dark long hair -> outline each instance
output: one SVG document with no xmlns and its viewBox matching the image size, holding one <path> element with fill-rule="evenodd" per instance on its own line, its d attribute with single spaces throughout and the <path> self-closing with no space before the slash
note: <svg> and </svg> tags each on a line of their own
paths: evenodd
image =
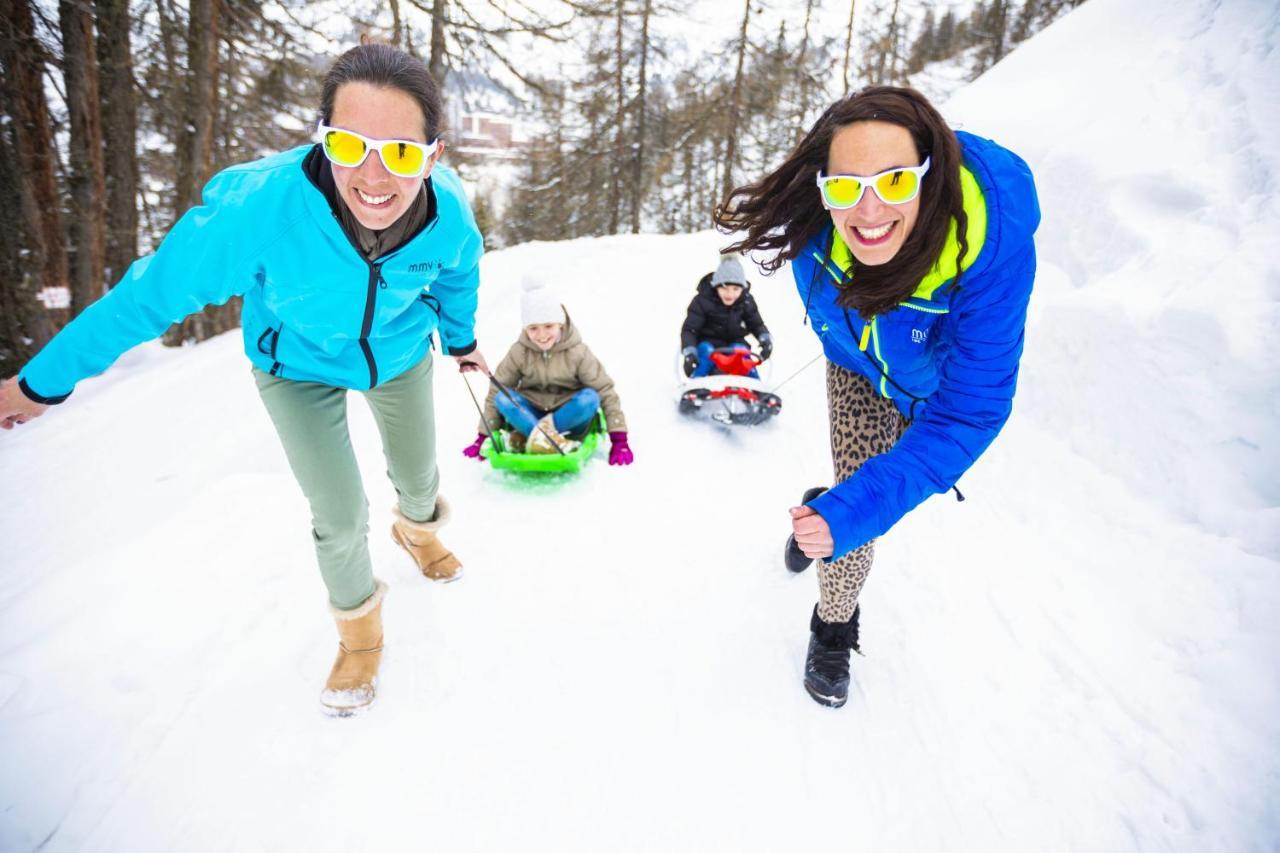
<svg viewBox="0 0 1280 853">
<path fill-rule="evenodd" d="M 363 43 L 342 54 L 329 69 L 323 82 L 320 112 L 321 121 L 327 124 L 332 120 L 337 90 L 344 84 L 352 82 L 363 82 L 378 86 L 399 89 L 413 98 L 421 108 L 425 121 L 424 131 L 427 142 L 437 138 L 441 131 L 443 113 L 438 86 L 423 63 L 409 54 L 390 45 L 374 43 Z"/>
<path fill-rule="evenodd" d="M 838 130 L 858 121 L 881 121 L 901 126 L 911 133 L 920 158 L 931 157 L 931 166 L 922 183 L 918 219 L 899 252 L 885 264 L 868 266 L 855 259 L 841 287 L 840 304 L 869 318 L 886 312 L 908 298 L 941 256 L 952 218 L 957 224 L 961 260 L 967 255 L 967 226 L 960 180 L 961 151 L 956 135 L 924 96 L 911 88 L 880 86 L 865 89 L 831 105 L 810 129 L 782 165 L 758 182 L 735 188 L 713 213 L 714 223 L 724 233 L 743 232 L 747 235 L 724 251 L 782 250 L 761 266 L 770 272 L 798 256 L 804 246 L 831 222 L 814 181 L 817 171 L 826 168 L 831 141 Z"/>
</svg>

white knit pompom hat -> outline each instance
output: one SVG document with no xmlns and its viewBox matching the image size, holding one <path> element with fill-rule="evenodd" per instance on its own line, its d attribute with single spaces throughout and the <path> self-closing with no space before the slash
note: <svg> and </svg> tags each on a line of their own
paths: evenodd
<svg viewBox="0 0 1280 853">
<path fill-rule="evenodd" d="M 560 300 L 541 279 L 527 275 L 522 282 L 523 293 L 521 299 L 521 321 L 523 326 L 551 323 L 565 323 L 566 316 Z"/>
</svg>

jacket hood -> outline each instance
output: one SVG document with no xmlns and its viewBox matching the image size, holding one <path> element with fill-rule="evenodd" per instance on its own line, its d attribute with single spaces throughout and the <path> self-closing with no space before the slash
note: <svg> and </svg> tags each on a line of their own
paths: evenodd
<svg viewBox="0 0 1280 853">
<path fill-rule="evenodd" d="M 972 265 L 964 267 L 965 274 L 979 274 L 1002 263 L 1022 251 L 1031 240 L 1040 220 L 1040 211 L 1031 169 L 1019 156 L 988 139 L 957 130 L 965 164 L 977 180 L 987 207 L 986 236 L 983 249 Z"/>
<path fill-rule="evenodd" d="M 582 342 L 581 336 L 568 313 L 566 308 L 564 328 L 560 340 L 556 342 L 548 352 L 557 352 L 569 349 Z M 529 336 L 526 329 L 522 328 L 518 340 L 519 344 L 536 353 L 544 352 Z"/>
</svg>

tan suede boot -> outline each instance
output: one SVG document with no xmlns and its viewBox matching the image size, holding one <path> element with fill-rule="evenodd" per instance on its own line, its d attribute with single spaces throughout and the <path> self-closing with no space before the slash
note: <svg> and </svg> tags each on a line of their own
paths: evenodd
<svg viewBox="0 0 1280 853">
<path fill-rule="evenodd" d="M 549 413 L 542 418 L 537 424 L 527 440 L 526 452 L 533 454 L 543 454 L 568 453 L 577 449 L 579 443 L 563 436 L 554 425 L 553 414 Z"/>
<path fill-rule="evenodd" d="M 406 518 L 396 506 L 393 510 L 396 519 L 391 530 L 392 538 L 410 554 L 424 576 L 431 580 L 439 582 L 450 582 L 462 576 L 461 563 L 440 541 L 437 535 L 438 530 L 446 524 L 451 516 L 450 507 L 443 497 L 437 495 L 434 521 L 419 522 Z"/>
<path fill-rule="evenodd" d="M 357 608 L 345 611 L 331 608 L 337 624 L 340 641 L 338 654 L 320 699 L 323 711 L 330 716 L 347 717 L 367 710 L 374 700 L 383 643 L 381 607 L 387 588 L 385 583 L 377 580 L 374 594 Z"/>
</svg>

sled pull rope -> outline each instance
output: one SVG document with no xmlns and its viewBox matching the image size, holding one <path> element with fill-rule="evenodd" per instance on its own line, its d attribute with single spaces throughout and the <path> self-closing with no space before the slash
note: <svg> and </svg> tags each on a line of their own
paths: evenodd
<svg viewBox="0 0 1280 853">
<path fill-rule="evenodd" d="M 464 383 L 486 429 L 498 452 L 505 452 L 502 446 L 501 439 L 488 420 L 474 393 L 471 384 L 467 379 L 465 373 L 461 373 Z"/>
<path fill-rule="evenodd" d="M 784 380 L 773 387 L 772 391 L 777 392 L 775 391 L 786 384 L 807 369 L 819 359 L 823 357 L 824 353 L 820 351 L 816 356 Z"/>
</svg>

